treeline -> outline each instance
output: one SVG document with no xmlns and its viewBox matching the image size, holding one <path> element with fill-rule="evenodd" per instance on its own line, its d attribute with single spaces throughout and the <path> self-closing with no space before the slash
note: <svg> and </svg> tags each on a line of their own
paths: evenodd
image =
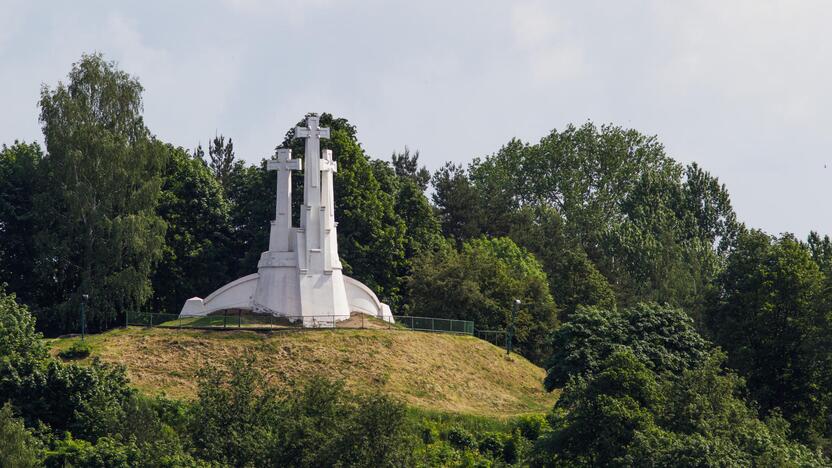
<svg viewBox="0 0 832 468">
<path fill-rule="evenodd" d="M 335 178 L 340 253 L 347 273 L 367 284 L 398 313 L 474 320 L 479 329 L 506 330 L 514 298 L 523 302 L 515 325 L 518 351 L 535 362 L 548 365 L 552 387 L 567 387 L 550 420 L 552 444 L 574 463 L 593 464 L 600 459 L 625 465 L 650 444 L 734 444 L 740 460 L 768 461 L 747 441 L 717 438 L 739 430 L 764 431 L 788 453 L 830 449 L 832 419 L 832 240 L 813 233 L 805 241 L 788 234 L 772 236 L 739 223 L 724 185 L 695 163 L 685 166 L 670 158 L 659 141 L 633 130 L 589 123 L 553 131 L 534 144 L 512 140 L 496 152 L 463 165 L 448 163 L 432 174 L 420 165 L 418 152 L 395 153 L 389 161 L 370 158 L 359 144 L 356 128 L 345 119 L 322 113 L 320 123 L 333 131 L 322 147 L 332 149 L 339 165 Z M 78 308 L 82 295 L 89 295 L 88 318 L 93 329 L 102 330 L 120 325 L 130 310 L 177 312 L 187 297 L 207 294 L 229 280 L 254 271 L 261 251 L 266 247 L 275 194 L 274 174 L 236 160 L 232 140 L 217 136 L 209 142 L 208 151 L 178 148 L 158 140 L 143 122 L 140 82 L 94 54 L 74 65 L 66 84 L 42 88 L 40 118 L 47 147 L 18 142 L 0 151 L 0 281 L 36 314 L 40 329 L 50 335 L 79 330 Z M 569 427 L 592 435 L 599 427 L 601 402 L 622 397 L 645 425 L 630 425 L 614 443 L 633 451 L 606 453 L 612 446 L 586 453 L 566 444 Z M 705 343 L 681 363 L 657 365 L 648 349 L 672 349 L 677 329 Z M 732 412 L 685 414 L 681 399 L 675 407 L 666 400 L 697 378 L 714 384 L 688 397 Z M 638 378 L 638 385 L 622 381 L 601 389 L 599 378 L 610 373 Z M 723 426 L 699 427 L 691 418 L 722 417 Z M 291 129 L 279 145 L 303 152 Z M 668 325 L 662 313 L 685 311 Z M 573 360 L 580 371 L 557 369 Z M 293 190 L 297 206 L 303 191 Z"/>
</svg>

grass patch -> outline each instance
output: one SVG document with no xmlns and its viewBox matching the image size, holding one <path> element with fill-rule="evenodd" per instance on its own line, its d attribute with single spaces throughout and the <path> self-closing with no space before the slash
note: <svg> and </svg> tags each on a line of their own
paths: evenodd
<svg viewBox="0 0 832 468">
<path fill-rule="evenodd" d="M 257 356 L 257 365 L 278 389 L 286 390 L 316 375 L 343 380 L 348 389 L 359 393 L 377 389 L 401 400 L 424 417 L 438 417 L 449 412 L 461 415 L 460 424 L 473 427 L 494 427 L 494 419 L 502 420 L 524 414 L 548 412 L 558 396 L 545 392 L 541 384 L 546 372 L 519 356 L 505 359 L 503 350 L 484 341 L 468 336 L 393 330 L 343 329 L 269 333 L 241 330 L 228 331 L 131 327 L 87 337 L 95 356 L 106 362 L 125 364 L 132 383 L 141 391 L 151 395 L 164 393 L 172 397 L 189 399 L 195 395 L 195 372 L 207 363 L 221 365 L 232 357 Z M 76 339 L 51 339 L 53 355 L 69 347 Z"/>
</svg>

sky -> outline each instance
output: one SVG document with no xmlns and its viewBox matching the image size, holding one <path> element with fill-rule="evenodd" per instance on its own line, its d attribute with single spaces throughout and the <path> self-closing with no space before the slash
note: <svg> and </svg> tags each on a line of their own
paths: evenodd
<svg viewBox="0 0 832 468">
<path fill-rule="evenodd" d="M 42 140 L 37 104 L 42 85 L 55 87 L 84 53 L 99 52 L 142 81 L 146 125 L 162 140 L 191 149 L 220 133 L 233 139 L 237 157 L 253 163 L 271 155 L 287 130 L 307 112 L 328 112 L 347 119 L 358 128 L 358 137 L 370 156 L 385 159 L 406 146 L 420 151 L 421 161 L 433 170 L 449 160 L 462 164 L 493 153 L 514 137 L 534 143 L 552 130 L 586 122 L 613 123 L 659 137 L 671 157 L 683 163 L 697 162 L 727 185 L 740 220 L 774 234 L 790 231 L 802 237 L 812 230 L 832 234 L 832 131 L 832 33 L 832 2 L 822 0 L 642 1 L 464 1 L 284 0 L 35 2 L 20 0 L 0 0 L 0 143 Z"/>
</svg>

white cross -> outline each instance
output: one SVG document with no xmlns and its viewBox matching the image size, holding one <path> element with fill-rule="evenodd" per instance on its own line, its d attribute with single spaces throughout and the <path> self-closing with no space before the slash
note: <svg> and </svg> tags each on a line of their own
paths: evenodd
<svg viewBox="0 0 832 468">
<path fill-rule="evenodd" d="M 278 160 L 269 160 L 267 163 L 267 170 L 273 170 L 277 171 L 277 194 L 276 213 L 278 217 L 291 213 L 291 171 L 297 171 L 302 169 L 302 160 L 298 159 L 291 159 L 291 149 L 278 148 Z M 291 216 L 288 216 L 288 221 L 291 222 Z"/>
<path fill-rule="evenodd" d="M 307 127 L 295 127 L 295 138 L 330 138 L 330 128 L 319 128 L 319 117 L 315 116 L 309 116 L 307 119 Z"/>
<path fill-rule="evenodd" d="M 331 171 L 333 172 L 337 172 L 337 162 L 333 161 L 332 156 L 333 155 L 332 150 L 322 150 L 323 157 L 320 161 L 320 170 L 323 172 Z"/>
<path fill-rule="evenodd" d="M 295 138 L 306 138 L 304 158 L 306 159 L 306 168 L 304 182 L 304 205 L 309 206 L 320 206 L 320 198 L 317 194 L 320 181 L 320 138 L 330 138 L 330 128 L 319 128 L 319 117 L 313 115 L 307 117 L 307 127 L 296 127 L 295 132 Z"/>
</svg>

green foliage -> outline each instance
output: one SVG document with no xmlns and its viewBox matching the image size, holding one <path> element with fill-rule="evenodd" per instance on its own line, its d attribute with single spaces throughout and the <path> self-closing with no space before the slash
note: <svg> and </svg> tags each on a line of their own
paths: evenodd
<svg viewBox="0 0 832 468">
<path fill-rule="evenodd" d="M 437 209 L 441 223 L 443 233 L 447 236 L 461 241 L 479 236 L 484 233 L 483 214 L 479 199 L 479 195 L 471 182 L 462 166 L 451 163 L 447 163 L 432 175 L 432 183 L 434 190 L 432 199 Z"/>
<path fill-rule="evenodd" d="M 38 220 L 36 241 L 38 286 L 42 291 L 38 306 L 45 324 L 57 331 L 69 330 L 76 316 L 80 294 L 89 294 L 88 321 L 92 328 L 108 328 L 124 308 L 142 306 L 151 296 L 150 276 L 160 256 L 164 242 L 165 223 L 155 212 L 162 185 L 161 172 L 165 158 L 164 146 L 153 139 L 142 118 L 141 84 L 99 55 L 84 55 L 80 62 L 74 64 L 67 84 L 61 83 L 53 89 L 43 87 L 40 102 L 42 124 L 48 153 L 39 164 L 42 191 L 37 194 L 34 205 Z"/>
<path fill-rule="evenodd" d="M 7 282 L 9 290 L 13 291 L 25 301 L 31 301 L 38 291 L 33 287 L 35 248 L 34 238 L 35 232 L 34 219 L 32 211 L 35 195 L 38 189 L 36 176 L 39 164 L 44 155 L 38 143 L 15 142 L 11 147 L 4 145 L 0 148 L 0 283 Z"/>
<path fill-rule="evenodd" d="M 687 307 L 698 315 L 707 285 L 719 268 L 719 254 L 728 248 L 736 230 L 736 219 L 725 187 L 695 164 L 684 168 L 667 156 L 658 140 L 627 129 L 588 123 L 580 127 L 569 126 L 561 132 L 554 130 L 534 146 L 514 139 L 491 156 L 473 161 L 467 169 L 449 163 L 433 175 L 434 197 L 445 234 L 462 240 L 482 235 L 497 236 L 511 235 L 517 242 L 540 256 L 553 285 L 553 294 L 568 316 L 578 304 L 607 306 L 611 303 L 605 283 L 612 287 L 618 303 L 627 305 L 646 300 Z M 526 232 L 516 225 L 518 213 L 526 226 L 536 225 L 535 232 L 551 234 L 545 238 Z"/>
<path fill-rule="evenodd" d="M 61 359 L 68 360 L 81 359 L 85 358 L 89 356 L 92 350 L 88 343 L 80 340 L 75 342 L 68 348 L 59 352 L 58 355 Z"/>
<path fill-rule="evenodd" d="M 546 418 L 542 415 L 535 414 L 533 415 L 519 416 L 512 424 L 512 430 L 519 432 L 519 434 L 528 440 L 537 440 L 542 434 L 550 429 Z"/>
<path fill-rule="evenodd" d="M 235 158 L 232 139 L 230 137 L 226 143 L 224 135 L 215 136 L 213 140 L 209 142 L 209 160 L 208 165 L 215 179 L 223 189 L 228 189 L 230 174 L 234 166 Z"/>
<path fill-rule="evenodd" d="M 556 322 L 556 306 L 550 294 L 546 275 L 533 255 L 518 246 L 509 238 L 475 239 L 465 242 L 459 250 L 448 244 L 434 252 L 425 252 L 414 260 L 413 273 L 410 283 L 414 315 L 473 320 L 478 329 L 489 330 L 505 330 L 509 324 L 513 300 L 520 299 L 525 306 L 520 308 L 516 321 L 515 331 L 518 344 L 517 351 L 533 361 L 540 361 L 546 354 L 546 341 L 549 332 Z"/>
<path fill-rule="evenodd" d="M 504 466 L 517 464 L 523 466 L 534 439 L 525 436 L 519 429 L 529 423 L 535 427 L 535 421 L 541 421 L 547 426 L 545 418 L 541 415 L 528 416 L 509 421 L 492 421 L 470 416 L 442 414 L 423 415 L 415 429 L 421 436 L 422 443 L 415 448 L 416 466 Z"/>
<path fill-rule="evenodd" d="M 53 448 L 46 453 L 45 466 L 52 467 L 76 466 L 94 468 L 126 468 L 137 466 L 140 459 L 137 449 L 134 444 L 123 444 L 109 437 L 103 437 L 94 444 L 82 439 L 75 439 L 70 436 L 65 439 L 55 442 Z"/>
<path fill-rule="evenodd" d="M 419 157 L 420 155 L 418 150 L 412 153 L 406 145 L 402 153 L 394 152 L 391 157 L 392 164 L 397 177 L 403 180 L 408 180 L 414 183 L 417 188 L 422 192 L 426 190 L 431 177 L 430 172 L 423 166 L 419 167 Z"/>
<path fill-rule="evenodd" d="M 265 466 L 268 457 L 267 449 L 277 435 L 272 433 L 269 422 L 278 419 L 278 406 L 274 392 L 264 385 L 264 379 L 251 365 L 251 361 L 233 360 L 228 371 L 210 366 L 203 368 L 198 376 L 199 380 L 198 398 L 190 410 L 189 429 L 197 453 L 200 458 L 238 466 L 251 464 Z"/>
<path fill-rule="evenodd" d="M 35 320 L 26 307 L 17 303 L 15 295 L 6 293 L 4 285 L 0 285 L 0 374 L 0 382 L 18 369 L 23 368 L 30 368 L 36 363 L 43 360 L 47 357 L 47 350 L 42 341 L 42 334 L 35 332 Z"/>
<path fill-rule="evenodd" d="M 595 307 L 579 307 L 570 320 L 553 333 L 551 346 L 554 351 L 547 361 L 547 374 L 545 385 L 548 390 L 564 386 L 573 376 L 587 377 L 597 372 L 608 358 L 623 348 L 628 349 L 651 370 L 658 373 L 668 372 L 675 373 L 695 367 L 706 355 L 710 346 L 696 331 L 690 318 L 681 310 L 667 306 L 660 306 L 653 304 L 640 304 L 633 307 L 610 311 Z"/>
<path fill-rule="evenodd" d="M 614 309 L 616 304 L 615 293 L 606 279 L 589 259 L 581 246 L 567 238 L 564 231 L 564 220 L 554 208 L 545 207 L 521 207 L 510 219 L 509 235 L 516 243 L 531 251 L 541 263 L 549 279 L 550 290 L 560 309 L 560 320 L 568 320 L 578 306 L 597 306 L 608 309 Z"/>
<path fill-rule="evenodd" d="M 721 369 L 722 355 L 712 354 L 694 368 L 682 370 L 679 374 L 655 374 L 628 348 L 622 348 L 605 359 L 598 371 L 587 379 L 577 377 L 572 379 L 550 415 L 551 432 L 546 433 L 536 444 L 531 461 L 532 466 L 823 466 L 829 463 L 821 455 L 787 439 L 787 426 L 782 420 L 760 421 L 753 410 L 739 396 L 743 393 L 742 380 Z"/>
<path fill-rule="evenodd" d="M 765 413 L 777 408 L 794 426 L 795 432 L 802 440 L 816 444 L 827 444 L 832 430 L 828 416 L 832 403 L 832 347 L 830 343 L 832 319 L 828 313 L 826 279 L 813 259 L 809 248 L 788 234 L 776 240 L 759 231 L 750 231 L 739 234 L 737 245 L 728 258 L 727 266 L 716 282 L 717 287 L 706 316 L 708 329 L 712 332 L 714 340 L 728 353 L 728 364 L 747 379 L 750 392 Z M 815 244 L 816 258 L 821 253 Z"/>
<path fill-rule="evenodd" d="M 200 374 L 198 398 L 191 410 L 190 432 L 196 452 L 201 459 L 237 466 L 380 466 L 404 464 L 410 455 L 405 425 L 404 407 L 381 395 L 358 396 L 350 393 L 339 383 L 317 378 L 285 397 L 278 397 L 252 365 L 252 361 L 230 361 L 228 371 L 208 366 Z"/>
<path fill-rule="evenodd" d="M 459 450 L 469 450 L 477 448 L 477 444 L 472 434 L 463 428 L 459 427 L 452 427 L 447 433 L 445 437 L 453 447 Z"/>
<path fill-rule="evenodd" d="M 161 260 L 152 276 L 154 294 L 152 304 L 155 311 L 178 312 L 185 300 L 195 295 L 206 295 L 231 280 L 231 276 L 237 272 L 237 266 L 231 258 L 232 249 L 229 207 L 220 184 L 202 160 L 189 155 L 182 149 L 166 145 L 168 163 L 163 174 L 163 184 L 157 212 L 164 220 L 168 226 Z M 231 184 L 231 173 L 226 183 Z"/>
<path fill-rule="evenodd" d="M 0 409 L 0 466 L 6 467 L 25 468 L 39 466 L 39 442 L 25 427 L 22 421 L 14 416 L 12 408 L 7 402 Z"/>
<path fill-rule="evenodd" d="M 274 219 L 276 182 L 273 174 L 265 170 L 265 160 L 258 166 L 247 166 L 240 162 L 235 165 L 230 175 L 227 193 L 234 242 L 232 257 L 238 260 L 237 265 L 232 265 L 234 278 L 249 274 L 255 269 L 261 254 L 268 246 L 270 224 L 264 220 Z"/>
</svg>

